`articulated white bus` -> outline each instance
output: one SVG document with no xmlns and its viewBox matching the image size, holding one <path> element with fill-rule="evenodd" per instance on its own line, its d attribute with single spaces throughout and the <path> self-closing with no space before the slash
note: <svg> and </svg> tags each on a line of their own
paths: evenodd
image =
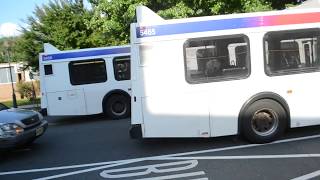
<svg viewBox="0 0 320 180">
<path fill-rule="evenodd" d="M 130 71 L 130 46 L 125 46 L 98 48 L 94 48 L 75 50 L 61 51 L 49 44 L 45 44 L 43 53 L 39 55 L 41 90 L 42 95 L 41 102 L 41 107 L 43 112 L 47 112 L 48 115 L 87 115 L 103 113 L 112 118 L 120 118 L 129 117 L 131 107 L 130 99 L 131 90 Z"/>
<path fill-rule="evenodd" d="M 132 127 L 130 131 L 132 137 L 214 137 L 241 134 L 250 141 L 256 143 L 263 143 L 273 141 L 278 137 L 288 128 L 307 126 L 320 124 L 320 113 L 318 105 L 320 101 L 320 88 L 317 84 L 320 80 L 320 9 L 285 10 L 281 11 L 238 14 L 168 20 L 163 19 L 146 7 L 137 7 L 137 23 L 131 24 L 132 92 Z"/>
</svg>

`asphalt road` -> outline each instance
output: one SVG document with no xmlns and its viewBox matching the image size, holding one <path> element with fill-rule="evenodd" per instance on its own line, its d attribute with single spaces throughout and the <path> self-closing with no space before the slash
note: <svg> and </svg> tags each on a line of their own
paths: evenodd
<svg viewBox="0 0 320 180">
<path fill-rule="evenodd" d="M 116 120 L 109 120 L 99 116 L 91 116 L 89 117 L 59 118 L 48 118 L 49 127 L 46 133 L 31 145 L 0 154 L 0 179 L 51 179 L 59 178 L 64 179 L 276 179 L 292 179 L 296 178 L 305 179 L 320 179 L 320 127 L 302 128 L 290 130 L 283 139 L 274 143 L 263 145 L 252 145 L 236 136 L 202 139 L 195 138 L 131 140 L 128 133 L 130 125 L 130 119 Z"/>
</svg>

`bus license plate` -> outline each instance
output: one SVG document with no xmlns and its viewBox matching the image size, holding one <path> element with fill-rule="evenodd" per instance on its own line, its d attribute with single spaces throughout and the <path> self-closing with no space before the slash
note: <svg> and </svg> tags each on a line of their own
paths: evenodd
<svg viewBox="0 0 320 180">
<path fill-rule="evenodd" d="M 44 128 L 42 127 L 38 128 L 36 130 L 36 136 L 38 136 L 42 134 L 44 130 Z"/>
</svg>

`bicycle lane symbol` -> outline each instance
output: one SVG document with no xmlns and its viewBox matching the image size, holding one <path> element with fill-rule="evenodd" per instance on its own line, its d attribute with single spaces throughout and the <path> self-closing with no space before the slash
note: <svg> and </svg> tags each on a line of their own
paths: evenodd
<svg viewBox="0 0 320 180">
<path fill-rule="evenodd" d="M 208 179 L 208 178 L 203 176 L 205 176 L 205 171 L 196 171 L 190 172 L 194 168 L 198 165 L 198 161 L 196 160 L 189 160 L 185 161 L 180 161 L 165 163 L 147 165 L 139 166 L 128 167 L 124 168 L 114 169 L 105 170 L 100 173 L 100 176 L 104 178 L 110 179 L 137 178 L 143 178 L 139 180 L 158 179 L 168 179 L 185 178 L 190 177 L 195 178 Z M 182 173 L 184 171 L 188 171 L 188 172 Z M 151 175 L 152 177 L 149 176 Z"/>
</svg>

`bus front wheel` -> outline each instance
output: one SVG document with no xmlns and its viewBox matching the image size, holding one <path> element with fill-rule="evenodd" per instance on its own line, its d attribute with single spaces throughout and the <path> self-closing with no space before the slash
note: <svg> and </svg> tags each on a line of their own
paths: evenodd
<svg viewBox="0 0 320 180">
<path fill-rule="evenodd" d="M 250 105 L 244 113 L 243 118 L 241 122 L 241 131 L 245 138 L 249 141 L 253 143 L 267 143 L 273 141 L 283 134 L 286 128 L 287 124 L 287 115 L 285 110 L 282 105 L 277 102 L 270 99 L 263 99 L 257 101 Z"/>
<path fill-rule="evenodd" d="M 104 106 L 104 113 L 108 116 L 113 119 L 120 119 L 129 117 L 130 113 L 130 108 L 131 110 L 130 103 L 130 98 L 129 98 L 124 95 L 120 94 L 116 94 L 109 97 Z"/>
</svg>

